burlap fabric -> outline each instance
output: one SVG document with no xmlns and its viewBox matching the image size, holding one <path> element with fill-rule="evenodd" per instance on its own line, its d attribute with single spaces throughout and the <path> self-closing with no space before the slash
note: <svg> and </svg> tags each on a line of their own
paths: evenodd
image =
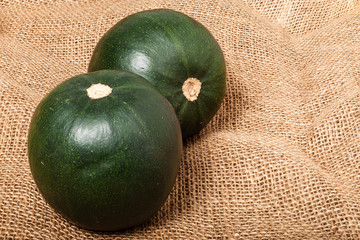
<svg viewBox="0 0 360 240">
<path fill-rule="evenodd" d="M 360 239 L 360 13 L 358 0 L 221 0 L 217 1 L 169 0 L 79 1 L 5 0 L 0 3 L 0 239 L 154 239 L 328 239 Z M 44 95 L 67 78 L 85 72 L 94 46 L 105 31 L 122 18 L 132 13 L 151 8 L 171 8 L 187 14 L 204 24 L 213 34 L 223 49 L 227 64 L 227 94 L 221 109 L 206 129 L 186 142 L 178 179 L 172 193 L 161 211 L 147 224 L 121 232 L 101 233 L 79 229 L 54 212 L 43 200 L 32 179 L 27 158 L 27 133 L 30 119 L 35 108 Z"/>
</svg>

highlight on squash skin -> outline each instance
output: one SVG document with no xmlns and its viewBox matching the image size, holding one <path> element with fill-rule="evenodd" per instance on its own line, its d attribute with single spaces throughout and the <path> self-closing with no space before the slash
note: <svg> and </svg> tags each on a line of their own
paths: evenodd
<svg viewBox="0 0 360 240">
<path fill-rule="evenodd" d="M 184 83 L 182 87 L 182 91 L 187 100 L 191 102 L 196 101 L 200 93 L 201 89 L 201 85 L 202 83 L 196 78 L 188 78 Z"/>
<path fill-rule="evenodd" d="M 106 97 L 111 94 L 112 90 L 112 88 L 107 85 L 106 85 L 99 83 L 97 84 L 92 84 L 87 90 L 87 95 L 92 99 L 98 99 Z"/>
</svg>

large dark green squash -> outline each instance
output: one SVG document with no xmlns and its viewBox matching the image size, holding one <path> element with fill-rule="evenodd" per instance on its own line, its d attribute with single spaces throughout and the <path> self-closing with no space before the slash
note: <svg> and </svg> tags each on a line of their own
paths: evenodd
<svg viewBox="0 0 360 240">
<path fill-rule="evenodd" d="M 55 210 L 82 227 L 97 230 L 118 230 L 139 224 L 147 220 L 159 210 L 167 198 L 175 182 L 182 150 L 182 141 L 180 125 L 173 109 L 167 100 L 146 80 L 135 74 L 109 70 L 75 76 L 61 84 L 46 96 L 38 106 L 32 118 L 28 140 L 28 152 L 31 171 L 38 188 L 45 199 Z M 93 93 L 94 88 L 100 96 Z"/>
<path fill-rule="evenodd" d="M 133 72 L 142 76 L 152 83 L 170 102 L 174 108 L 180 122 L 184 138 L 199 132 L 213 117 L 220 106 L 225 94 L 226 83 L 225 79 L 226 73 L 224 56 L 218 44 L 212 35 L 203 25 L 191 18 L 179 12 L 166 9 L 158 9 L 140 12 L 126 17 L 110 29 L 100 40 L 95 48 L 88 68 L 89 72 L 104 69 L 115 69 Z"/>
</svg>

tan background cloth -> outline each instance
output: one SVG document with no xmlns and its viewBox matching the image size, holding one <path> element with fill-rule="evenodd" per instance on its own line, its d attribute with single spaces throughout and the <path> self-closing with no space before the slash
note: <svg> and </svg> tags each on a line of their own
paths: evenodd
<svg viewBox="0 0 360 240">
<path fill-rule="evenodd" d="M 167 0 L 79 1 L 5 0 L 0 3 L 0 239 L 20 238 L 37 239 L 151 239 L 211 239 L 360 239 L 360 234 L 360 4 L 358 0 L 198 0 Z M 27 157 L 27 133 L 31 116 L 42 97 L 58 84 L 75 75 L 85 72 L 93 49 L 100 37 L 114 24 L 129 14 L 151 8 L 171 8 L 189 15 L 204 24 L 217 39 L 225 54 L 227 65 L 227 95 L 219 112 L 205 130 L 186 142 L 178 179 L 172 193 L 161 211 L 148 223 L 130 230 L 112 233 L 98 233 L 79 229 L 54 212 L 42 199 L 32 179 Z"/>
</svg>

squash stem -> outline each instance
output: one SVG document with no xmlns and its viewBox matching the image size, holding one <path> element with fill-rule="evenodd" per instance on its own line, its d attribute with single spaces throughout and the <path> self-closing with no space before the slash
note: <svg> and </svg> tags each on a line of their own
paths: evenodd
<svg viewBox="0 0 360 240">
<path fill-rule="evenodd" d="M 111 94 L 112 90 L 112 88 L 107 85 L 106 85 L 99 83 L 97 84 L 92 84 L 87 90 L 87 94 L 89 98 L 94 99 L 98 99 L 106 97 Z"/>
<path fill-rule="evenodd" d="M 182 90 L 182 91 L 187 100 L 192 101 L 190 102 L 196 101 L 200 93 L 202 83 L 196 78 L 189 78 L 183 83 Z"/>
</svg>

